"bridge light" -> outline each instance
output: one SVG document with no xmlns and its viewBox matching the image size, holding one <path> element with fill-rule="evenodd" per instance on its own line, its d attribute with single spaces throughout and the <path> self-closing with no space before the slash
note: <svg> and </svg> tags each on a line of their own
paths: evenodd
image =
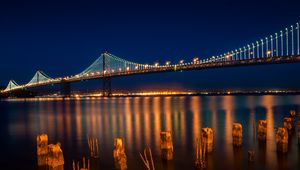
<svg viewBox="0 0 300 170">
<path fill-rule="evenodd" d="M 114 69 L 112 69 L 112 73 L 114 73 Z"/>
<path fill-rule="evenodd" d="M 103 74 L 107 74 L 105 73 L 108 71 L 104 70 Z"/>
<path fill-rule="evenodd" d="M 268 50 L 266 54 L 267 54 L 268 57 L 273 53 L 269 50 Z"/>
<path fill-rule="evenodd" d="M 166 61 L 165 65 L 168 66 L 169 66 L 171 62 L 170 61 Z"/>
<path fill-rule="evenodd" d="M 130 68 L 129 67 L 128 65 L 126 68 L 126 69 L 128 72 Z"/>
<path fill-rule="evenodd" d="M 180 60 L 179 63 L 182 64 L 184 63 L 184 60 Z"/>
<path fill-rule="evenodd" d="M 123 71 L 122 70 L 122 68 L 119 68 L 119 72 Z"/>
<path fill-rule="evenodd" d="M 138 65 L 136 65 L 135 67 L 136 71 L 138 69 Z"/>
<path fill-rule="evenodd" d="M 193 63 L 196 63 L 200 60 L 198 59 L 200 58 L 196 57 L 194 58 L 193 59 Z"/>
<path fill-rule="evenodd" d="M 160 66 L 159 65 L 159 63 L 157 62 L 153 65 L 156 67 Z"/>
</svg>

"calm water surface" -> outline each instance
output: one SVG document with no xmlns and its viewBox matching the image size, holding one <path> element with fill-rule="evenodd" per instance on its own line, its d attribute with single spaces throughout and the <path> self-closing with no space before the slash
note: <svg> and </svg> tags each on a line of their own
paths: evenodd
<svg viewBox="0 0 300 170">
<path fill-rule="evenodd" d="M 87 135 L 91 135 L 100 139 L 100 169 L 114 169 L 112 150 L 113 150 L 113 138 L 118 137 L 124 137 L 129 169 L 144 169 L 138 153 L 146 146 L 151 146 L 155 159 L 156 169 L 193 169 L 194 151 L 196 138 L 200 135 L 201 127 L 211 127 L 214 131 L 214 152 L 208 156 L 208 169 L 246 169 L 251 168 L 260 169 L 264 168 L 271 169 L 300 169 L 300 151 L 297 141 L 297 132 L 290 138 L 289 149 L 287 156 L 281 156 L 276 153 L 275 128 L 283 126 L 283 117 L 288 115 L 289 110 L 294 109 L 299 113 L 300 109 L 300 96 L 200 96 L 186 97 L 133 97 L 119 98 L 45 101 L 46 100 L 37 100 L 0 101 L 0 127 L 1 142 L 0 169 L 37 169 L 36 146 L 36 135 L 43 132 L 48 134 L 50 143 L 60 142 L 64 153 L 65 161 L 65 169 L 72 169 L 72 160 L 78 160 L 89 155 L 87 140 Z M 169 130 L 173 132 L 174 152 L 174 161 L 164 164 L 160 158 L 160 138 L 159 133 L 164 130 Z M 268 119 L 268 132 L 266 145 L 260 145 L 253 140 L 253 122 L 262 119 Z M 232 125 L 235 121 L 243 124 L 243 147 L 239 150 L 234 150 L 232 144 Z M 249 164 L 247 160 L 247 152 L 250 147 L 255 147 L 255 164 Z"/>
</svg>

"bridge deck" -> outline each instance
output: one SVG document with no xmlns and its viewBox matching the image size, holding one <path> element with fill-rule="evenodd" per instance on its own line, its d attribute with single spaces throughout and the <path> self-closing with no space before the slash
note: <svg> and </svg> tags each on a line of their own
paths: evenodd
<svg viewBox="0 0 300 170">
<path fill-rule="evenodd" d="M 26 89 L 44 86 L 51 85 L 55 84 L 70 83 L 87 80 L 100 79 L 104 77 L 113 77 L 128 76 L 142 74 L 169 72 L 184 70 L 198 70 L 215 68 L 234 67 L 244 66 L 259 65 L 276 64 L 293 63 L 300 62 L 300 55 L 292 55 L 290 56 L 274 57 L 264 58 L 260 58 L 241 60 L 214 61 L 206 63 L 189 63 L 179 64 L 167 66 L 159 66 L 152 68 L 123 71 L 117 72 L 119 71 L 104 74 L 99 72 L 97 73 L 93 73 L 81 76 L 74 76 L 62 78 L 56 78 L 49 80 L 33 84 L 27 85 L 20 85 L 19 87 L 3 92 L 9 92 L 22 89 Z"/>
</svg>

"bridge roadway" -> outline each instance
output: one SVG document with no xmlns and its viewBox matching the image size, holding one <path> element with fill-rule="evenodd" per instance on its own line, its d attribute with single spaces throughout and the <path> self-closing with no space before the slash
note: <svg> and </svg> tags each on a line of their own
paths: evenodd
<svg viewBox="0 0 300 170">
<path fill-rule="evenodd" d="M 144 74 L 170 72 L 185 70 L 199 70 L 216 68 L 233 67 L 247 66 L 258 65 L 281 64 L 288 63 L 295 63 L 300 62 L 300 55 L 289 55 L 291 56 L 272 57 L 264 58 L 260 58 L 241 60 L 231 60 L 227 59 L 227 61 L 212 61 L 205 63 L 187 63 L 172 65 L 166 66 L 168 65 L 154 67 L 154 68 L 139 69 L 131 70 L 118 71 L 102 74 L 104 73 L 97 72 L 79 76 L 79 75 L 61 78 L 56 78 L 42 82 L 37 83 L 29 85 L 21 85 L 15 89 L 11 89 L 9 92 L 22 89 L 26 89 L 56 84 L 69 83 L 88 80 L 101 79 L 104 77 L 117 77 Z"/>
</svg>

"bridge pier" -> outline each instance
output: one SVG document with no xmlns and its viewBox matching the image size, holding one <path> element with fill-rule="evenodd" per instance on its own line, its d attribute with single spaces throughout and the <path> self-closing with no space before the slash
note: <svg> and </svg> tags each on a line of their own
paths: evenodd
<svg viewBox="0 0 300 170">
<path fill-rule="evenodd" d="M 108 74 L 108 76 L 104 74 L 103 77 L 103 87 L 102 91 L 103 97 L 108 97 L 112 95 L 111 90 L 111 78 Z M 108 52 L 104 52 L 103 54 L 102 63 L 102 67 L 104 72 L 108 69 L 110 69 L 110 66 L 109 57 L 107 53 Z"/>
<path fill-rule="evenodd" d="M 104 97 L 110 97 L 112 95 L 111 88 L 111 77 L 103 77 L 103 87 L 102 92 Z"/>
<path fill-rule="evenodd" d="M 65 82 L 61 83 L 61 85 L 60 94 L 64 97 L 70 97 L 71 93 L 71 83 L 69 82 Z"/>
</svg>

